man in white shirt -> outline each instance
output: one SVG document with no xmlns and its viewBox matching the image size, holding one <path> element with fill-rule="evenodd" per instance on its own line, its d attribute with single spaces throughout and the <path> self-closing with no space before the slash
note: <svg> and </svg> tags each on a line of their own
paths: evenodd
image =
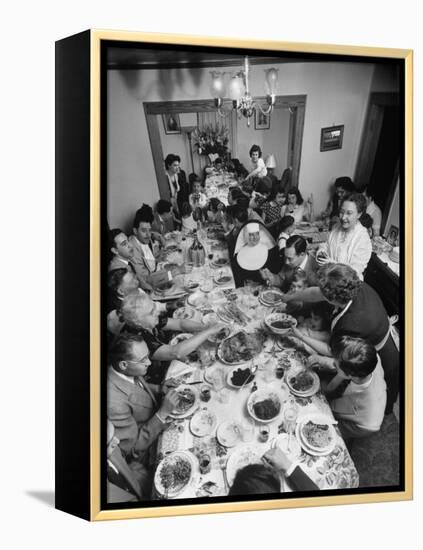
<svg viewBox="0 0 423 550">
<path fill-rule="evenodd" d="M 366 209 L 366 213 L 370 215 L 373 220 L 373 227 L 372 225 L 373 232 L 373 236 L 380 236 L 380 231 L 382 219 L 382 212 L 380 208 L 374 202 L 371 190 L 366 186 L 362 192 L 366 200 L 367 205 Z"/>
</svg>

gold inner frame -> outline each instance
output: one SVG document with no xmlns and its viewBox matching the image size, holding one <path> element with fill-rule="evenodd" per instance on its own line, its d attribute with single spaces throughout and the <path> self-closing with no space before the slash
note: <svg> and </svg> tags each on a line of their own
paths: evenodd
<svg viewBox="0 0 423 550">
<path fill-rule="evenodd" d="M 412 348 L 413 338 L 412 286 L 413 278 L 412 264 L 413 254 L 413 184 L 413 50 L 378 48 L 285 42 L 242 40 L 236 39 L 104 30 L 91 30 L 91 72 L 90 95 L 91 114 L 90 127 L 90 215 L 90 305 L 90 421 L 91 521 L 123 519 L 249 511 L 330 505 L 367 503 L 408 500 L 413 498 L 412 484 L 413 480 L 412 462 L 413 448 L 412 433 L 413 387 L 412 366 L 413 352 Z M 405 491 L 285 499 L 224 503 L 177 505 L 165 507 L 101 510 L 100 503 L 100 471 L 101 455 L 100 443 L 101 425 L 100 402 L 100 262 L 100 122 L 100 46 L 102 40 L 136 42 L 155 44 L 165 43 L 179 45 L 262 49 L 279 51 L 404 59 L 405 63 L 405 206 L 404 216 L 405 244 L 405 315 L 404 324 L 405 366 L 404 419 L 405 453 L 404 459 Z"/>
</svg>

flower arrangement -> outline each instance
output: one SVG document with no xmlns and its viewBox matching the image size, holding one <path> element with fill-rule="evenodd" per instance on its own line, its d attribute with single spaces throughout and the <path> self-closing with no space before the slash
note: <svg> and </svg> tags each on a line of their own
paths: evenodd
<svg viewBox="0 0 423 550">
<path fill-rule="evenodd" d="M 229 140 L 228 133 L 228 129 L 222 125 L 216 124 L 215 126 L 211 125 L 205 125 L 202 129 L 196 128 L 192 135 L 194 141 L 194 145 L 199 155 L 206 155 L 215 154 L 221 157 L 225 158 L 228 150 L 228 144 Z"/>
</svg>

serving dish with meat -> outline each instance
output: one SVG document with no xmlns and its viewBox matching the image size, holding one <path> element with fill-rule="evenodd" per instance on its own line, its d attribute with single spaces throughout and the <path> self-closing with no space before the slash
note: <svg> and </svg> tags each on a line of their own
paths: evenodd
<svg viewBox="0 0 423 550">
<path fill-rule="evenodd" d="M 229 372 L 227 376 L 227 382 L 230 387 L 236 388 L 245 387 L 252 383 L 255 378 L 255 373 L 254 375 L 249 367 L 241 368 L 243 367 L 236 367 Z"/>
<path fill-rule="evenodd" d="M 314 371 L 304 368 L 299 368 L 301 369 L 296 369 L 288 374 L 286 382 L 291 392 L 295 395 L 302 397 L 308 397 L 315 394 L 318 390 L 320 386 L 320 380 L 318 376 Z"/>
<path fill-rule="evenodd" d="M 287 397 L 287 391 L 272 389 L 266 389 L 262 390 L 257 390 L 250 395 L 247 401 L 247 410 L 254 420 L 263 423 L 271 422 L 277 418 L 281 412 L 283 403 Z"/>
<path fill-rule="evenodd" d="M 219 360 L 228 365 L 237 365 L 249 361 L 260 353 L 263 341 L 259 334 L 249 334 L 243 331 L 239 331 L 221 342 L 217 350 L 217 355 Z"/>
</svg>

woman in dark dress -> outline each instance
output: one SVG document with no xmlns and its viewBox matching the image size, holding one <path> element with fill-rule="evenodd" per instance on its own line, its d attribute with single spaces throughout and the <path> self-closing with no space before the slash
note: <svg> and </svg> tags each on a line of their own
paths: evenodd
<svg viewBox="0 0 423 550">
<path fill-rule="evenodd" d="M 362 338 L 374 345 L 381 359 L 387 386 L 387 399 L 386 414 L 391 412 L 398 394 L 399 376 L 399 352 L 392 336 L 390 322 L 384 306 L 377 292 L 370 286 L 360 280 L 355 270 L 344 264 L 327 264 L 318 271 L 318 286 L 325 300 L 335 307 L 331 325 L 331 332 L 333 336 L 347 335 Z M 325 343 L 319 342 L 296 331 L 296 335 L 302 338 L 304 342 L 323 355 L 331 355 L 329 347 Z M 303 293 L 307 293 L 307 290 L 288 297 L 291 299 L 304 299 Z M 327 349 L 322 348 L 326 345 Z"/>
</svg>

